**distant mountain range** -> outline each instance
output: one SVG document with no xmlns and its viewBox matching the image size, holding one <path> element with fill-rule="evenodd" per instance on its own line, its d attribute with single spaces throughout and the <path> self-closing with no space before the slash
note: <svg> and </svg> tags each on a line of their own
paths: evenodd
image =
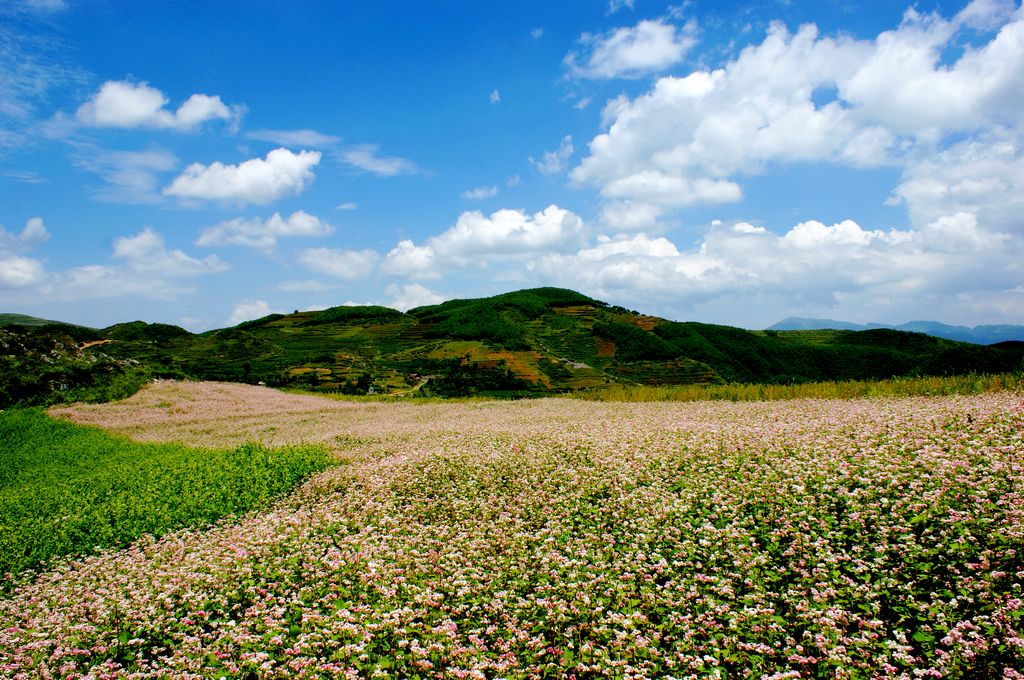
<svg viewBox="0 0 1024 680">
<path fill-rule="evenodd" d="M 821 330 L 828 329 L 858 331 L 877 329 L 887 329 L 927 334 L 936 337 L 963 342 L 986 345 L 1009 341 L 1024 341 L 1024 325 L 981 325 L 973 327 L 950 325 L 934 321 L 913 321 L 898 325 L 881 324 L 877 323 L 858 324 L 828 319 L 789 317 L 771 326 L 769 330 Z"/>
<path fill-rule="evenodd" d="M 151 376 L 243 382 L 352 393 L 460 395 L 473 394 L 547 394 L 619 384 L 670 385 L 701 383 L 790 383 L 888 378 L 902 376 L 1016 372 L 1024 368 L 1024 341 L 985 346 L 887 328 L 818 330 L 810 324 L 838 325 L 831 321 L 787 320 L 802 329 L 753 331 L 726 326 L 666 320 L 611 305 L 564 288 L 536 288 L 479 299 L 455 300 L 402 312 L 377 306 L 340 306 L 323 310 L 270 315 L 227 328 L 195 334 L 173 325 L 135 321 L 94 329 L 15 316 L 17 323 L 0 327 L 0 406 L 120 395 Z M 908 324 L 905 329 L 920 331 L 922 326 Z"/>
</svg>

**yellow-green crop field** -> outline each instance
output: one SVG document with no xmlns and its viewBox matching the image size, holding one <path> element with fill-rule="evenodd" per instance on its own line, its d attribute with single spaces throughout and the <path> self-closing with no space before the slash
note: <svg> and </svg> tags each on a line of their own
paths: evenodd
<svg viewBox="0 0 1024 680">
<path fill-rule="evenodd" d="M 55 409 L 53 416 L 94 424 L 134 439 L 229 449 L 253 440 L 269 448 L 307 443 L 327 447 L 339 463 L 311 476 L 291 493 L 229 521 L 177 530 L 84 555 L 52 559 L 38 572 L 15 577 L 0 597 L 0 675 L 7 677 L 349 678 L 1024 678 L 1024 394 L 1017 390 L 930 396 L 770 401 L 616 402 L 552 399 L 513 402 L 409 403 L 339 402 L 240 386 L 164 382 L 120 403 Z"/>
</svg>

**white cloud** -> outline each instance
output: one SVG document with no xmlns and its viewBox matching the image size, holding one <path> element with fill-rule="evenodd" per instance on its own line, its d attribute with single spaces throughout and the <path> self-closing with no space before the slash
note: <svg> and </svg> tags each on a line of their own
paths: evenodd
<svg viewBox="0 0 1024 680">
<path fill-rule="evenodd" d="M 742 221 L 728 226 L 717 221 L 694 248 L 683 250 L 667 239 L 640 234 L 598 238 L 597 243 L 571 254 L 552 254 L 539 257 L 529 265 L 534 276 L 544 282 L 576 288 L 610 301 L 648 300 L 651 307 L 675 319 L 700 309 L 699 318 L 749 327 L 764 327 L 788 315 L 830 315 L 860 320 L 904 321 L 919 313 L 922 302 L 946 314 L 957 308 L 966 319 L 987 313 L 1007 315 L 1005 310 L 977 308 L 971 311 L 965 300 L 1009 300 L 1024 273 L 1024 241 L 1008 235 L 983 230 L 971 212 L 947 216 L 914 230 L 868 230 L 849 220 L 831 225 L 812 220 L 800 223 L 781 235 Z"/>
<path fill-rule="evenodd" d="M 336 145 L 342 141 L 340 137 L 325 134 L 309 129 L 284 130 L 266 129 L 260 129 L 247 132 L 245 136 L 250 139 L 270 142 L 287 147 L 328 148 Z"/>
<path fill-rule="evenodd" d="M 483 200 L 488 198 L 492 198 L 498 195 L 499 191 L 498 186 L 483 186 L 462 192 L 461 197 L 468 200 Z"/>
<path fill-rule="evenodd" d="M 29 250 L 49 239 L 50 235 L 41 217 L 33 217 L 28 220 L 20 233 L 10 233 L 0 225 L 0 289 L 23 289 L 39 284 L 45 280 L 46 274 L 42 261 L 16 254 L 19 252 Z"/>
<path fill-rule="evenodd" d="M 389 251 L 382 265 L 382 271 L 387 274 L 420 279 L 435 279 L 440 278 L 440 273 L 435 268 L 436 254 L 433 248 L 429 246 L 416 246 L 413 241 L 407 239 L 401 241 Z"/>
<path fill-rule="evenodd" d="M 0 289 L 17 289 L 24 288 L 41 283 L 45 277 L 44 265 L 38 259 L 0 253 Z"/>
<path fill-rule="evenodd" d="M 219 97 L 202 94 L 193 94 L 173 113 L 165 108 L 169 101 L 162 91 L 148 86 L 145 82 L 134 83 L 129 81 L 107 81 L 89 101 L 81 105 L 76 113 L 77 120 L 88 126 L 127 128 L 145 127 L 177 130 L 186 132 L 194 130 L 205 122 L 212 120 L 222 120 L 236 124 L 246 110 L 241 106 L 227 106 Z"/>
<path fill-rule="evenodd" d="M 276 250 L 278 238 L 302 236 L 308 237 L 329 235 L 333 231 L 331 226 L 314 216 L 300 210 L 285 219 L 276 213 L 266 220 L 238 218 L 224 222 L 202 230 L 196 244 L 202 246 L 242 245 L 269 253 Z"/>
<path fill-rule="evenodd" d="M 605 229 L 611 233 L 644 231 L 657 229 L 657 221 L 664 214 L 664 210 L 656 204 L 637 202 L 628 200 L 608 202 L 602 207 L 601 222 Z"/>
<path fill-rule="evenodd" d="M 957 15 L 956 22 L 980 30 L 992 30 L 997 28 L 1012 17 L 1015 10 L 1015 4 L 1013 0 L 974 0 Z"/>
<path fill-rule="evenodd" d="M 97 175 L 105 181 L 107 185 L 92 190 L 95 199 L 106 202 L 132 204 L 152 204 L 161 202 L 163 198 L 158 189 L 160 181 L 159 175 L 173 169 L 178 163 L 177 157 L 167 149 L 155 148 L 143 151 L 111 151 L 85 145 L 75 156 L 74 162 L 77 167 Z"/>
<path fill-rule="evenodd" d="M 915 157 L 906 164 L 901 181 L 894 191 L 892 203 L 905 203 L 915 224 L 924 224 L 958 212 L 976 212 L 980 221 L 988 228 L 1014 232 L 1024 236 L 1024 222 L 1020 219 L 1024 211 L 1024 131 L 996 128 L 948 147 L 939 152 Z"/>
<path fill-rule="evenodd" d="M 350 202 L 344 202 L 335 207 L 337 208 L 335 209 L 347 211 L 354 210 L 358 208 L 358 204 L 355 202 L 348 201 Z"/>
<path fill-rule="evenodd" d="M 567 55 L 565 62 L 574 76 L 593 79 L 636 78 L 663 70 L 680 62 L 695 42 L 696 25 L 691 22 L 682 28 L 659 19 L 640 21 L 635 27 L 622 27 L 605 34 L 596 36 L 584 34 L 581 39 L 584 49 Z"/>
<path fill-rule="evenodd" d="M 19 147 L 44 131 L 48 127 L 37 120 L 38 110 L 52 110 L 52 101 L 56 92 L 65 86 L 78 87 L 88 78 L 84 71 L 65 62 L 58 43 L 42 33 L 15 30 L 16 21 L 0 20 L 0 149 Z M 31 10 L 29 5 L 8 7 L 0 3 L 0 18 L 9 11 Z"/>
<path fill-rule="evenodd" d="M 178 249 L 171 250 L 167 249 L 162 235 L 147 227 L 134 236 L 120 237 L 114 240 L 113 255 L 114 259 L 119 260 L 131 271 L 161 278 L 174 278 L 191 277 L 211 272 L 224 271 L 228 267 L 216 256 L 199 259 L 190 256 Z"/>
<path fill-rule="evenodd" d="M 463 212 L 454 226 L 439 235 L 430 237 L 425 245 L 418 246 L 409 240 L 402 241 L 388 253 L 382 266 L 382 271 L 387 274 L 422 279 L 438 278 L 441 271 L 494 264 L 505 261 L 522 260 L 541 252 L 570 252 L 584 242 L 586 231 L 582 218 L 570 211 L 552 205 L 532 216 L 518 210 L 503 209 L 486 216 L 479 211 Z"/>
<path fill-rule="evenodd" d="M 212 318 L 200 318 L 188 316 L 184 316 L 179 318 L 179 325 L 194 333 L 201 332 L 213 328 L 216 320 Z"/>
<path fill-rule="evenodd" d="M 11 179 L 15 181 L 30 184 L 46 184 L 50 181 L 35 171 L 29 170 L 5 170 L 0 172 L 0 176 Z"/>
<path fill-rule="evenodd" d="M 529 159 L 530 164 L 543 174 L 550 175 L 561 173 L 567 166 L 568 162 L 574 151 L 571 135 L 566 135 L 561 141 L 559 149 L 555 151 L 545 151 L 540 160 L 536 160 L 531 156 Z"/>
<path fill-rule="evenodd" d="M 19 285 L 17 295 L 0 295 L 0 303 L 21 305 L 45 302 L 136 297 L 146 299 L 170 300 L 196 291 L 186 280 L 224 271 L 229 267 L 215 256 L 200 259 L 191 256 L 178 249 L 167 249 L 163 236 L 149 227 L 134 235 L 121 237 L 114 240 L 111 264 L 89 264 L 61 271 L 47 272 L 40 261 L 17 257 L 5 257 L 1 252 L 0 279 L 7 285 Z"/>
<path fill-rule="evenodd" d="M 417 307 L 438 304 L 450 298 L 437 293 L 418 283 L 400 285 L 392 284 L 387 289 L 387 294 L 393 298 L 387 305 L 402 312 Z"/>
<path fill-rule="evenodd" d="M 67 9 L 69 4 L 64 0 L 21 0 L 21 4 L 27 11 L 48 14 L 63 11 Z"/>
<path fill-rule="evenodd" d="M 635 0 L 609 0 L 608 9 L 608 13 L 613 14 L 623 8 L 634 9 L 634 4 Z"/>
<path fill-rule="evenodd" d="M 977 48 L 968 48 L 954 64 L 947 65 L 942 62 L 942 50 L 952 44 L 961 26 L 988 23 L 1008 16 L 992 11 L 993 3 L 983 0 L 971 4 L 950 22 L 936 15 L 921 15 L 909 9 L 900 28 L 879 35 L 866 59 L 860 62 L 852 73 L 839 75 L 837 84 L 843 99 L 879 123 L 896 132 L 913 135 L 925 129 L 962 130 L 993 123 L 1020 122 L 1024 116 L 1019 107 L 1020 93 L 1024 88 L 1024 15 L 1020 14 L 1001 27 L 993 39 Z"/>
<path fill-rule="evenodd" d="M 301 193 L 315 178 L 313 168 L 320 162 L 321 152 L 303 150 L 297 154 L 285 148 L 279 148 L 269 152 L 265 159 L 256 158 L 245 161 L 237 165 L 225 165 L 217 161 L 207 166 L 194 162 L 162 192 L 166 195 L 189 199 L 201 199 L 266 204 L 285 196 Z"/>
<path fill-rule="evenodd" d="M 463 212 L 453 227 L 429 241 L 435 251 L 446 257 L 462 258 L 487 254 L 499 256 L 542 251 L 561 251 L 581 242 L 584 236 L 584 223 L 578 215 L 554 205 L 530 216 L 519 210 L 503 209 L 485 217 L 480 211 Z"/>
<path fill-rule="evenodd" d="M 500 103 L 501 99 L 500 93 L 497 89 L 493 89 L 489 96 L 489 100 L 491 104 L 495 104 Z"/>
<path fill-rule="evenodd" d="M 8 232 L 0 224 L 0 252 L 7 250 L 20 250 L 29 249 L 49 240 L 50 236 L 41 217 L 33 217 L 26 221 L 25 225 L 19 235 Z"/>
<path fill-rule="evenodd" d="M 338 156 L 343 162 L 357 169 L 380 176 L 388 177 L 406 174 L 416 174 L 419 170 L 416 164 L 410 160 L 403 158 L 391 156 L 378 156 L 379 145 L 367 144 L 355 146 L 340 152 Z"/>
<path fill-rule="evenodd" d="M 373 273 L 379 259 L 379 254 L 370 249 L 358 250 L 352 250 L 321 248 L 303 250 L 299 255 L 299 262 L 309 270 L 344 280 L 355 280 L 364 278 Z"/>
<path fill-rule="evenodd" d="M 542 37 L 544 33 L 544 29 L 541 27 L 537 27 L 532 29 L 530 34 L 533 39 L 537 40 Z"/>
<path fill-rule="evenodd" d="M 246 321 L 257 319 L 273 313 L 269 305 L 265 300 L 259 299 L 247 299 L 238 303 L 234 308 L 231 314 L 227 319 L 225 323 L 229 326 L 234 326 Z"/>
<path fill-rule="evenodd" d="M 1024 12 L 1008 13 L 1004 2 L 977 0 L 951 20 L 908 10 L 902 25 L 871 40 L 821 36 L 813 24 L 791 33 L 780 23 L 772 23 L 763 42 L 743 48 L 738 57 L 720 69 L 695 71 L 684 77 L 660 77 L 649 91 L 633 99 L 621 96 L 608 102 L 602 115 L 605 131 L 590 140 L 588 155 L 570 172 L 575 185 L 597 187 L 606 199 L 673 208 L 687 205 L 741 200 L 740 177 L 763 172 L 773 164 L 824 162 L 856 168 L 903 165 L 905 177 L 895 196 L 907 201 L 913 214 L 935 217 L 968 208 L 986 210 L 979 204 L 942 205 L 930 211 L 918 209 L 927 194 L 956 186 L 965 168 L 942 160 L 968 159 L 970 177 L 959 185 L 961 193 L 986 193 L 975 182 L 993 186 L 988 210 L 993 211 L 996 195 L 1005 197 L 1016 188 L 1024 117 Z M 970 25 L 998 29 L 989 39 L 967 47 L 949 64 L 944 56 Z M 986 164 L 1012 170 L 1011 180 L 983 169 Z"/>
</svg>

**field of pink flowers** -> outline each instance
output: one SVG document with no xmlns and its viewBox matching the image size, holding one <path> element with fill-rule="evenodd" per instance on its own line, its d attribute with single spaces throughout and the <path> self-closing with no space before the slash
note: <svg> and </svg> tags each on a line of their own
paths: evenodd
<svg viewBox="0 0 1024 680">
<path fill-rule="evenodd" d="M 562 400 L 437 405 L 385 404 L 295 412 L 293 439 L 324 440 L 351 462 L 320 474 L 273 508 L 202 532 L 184 531 L 92 557 L 64 562 L 0 595 L 0 676 L 19 677 L 663 678 L 1024 678 L 1024 406 L 1020 393 L 1001 392 L 975 396 L 755 403 L 612 404 Z"/>
</svg>

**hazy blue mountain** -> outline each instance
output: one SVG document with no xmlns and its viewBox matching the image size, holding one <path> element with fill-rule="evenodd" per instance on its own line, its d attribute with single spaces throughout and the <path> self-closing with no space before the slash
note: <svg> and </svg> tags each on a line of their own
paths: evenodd
<svg viewBox="0 0 1024 680">
<path fill-rule="evenodd" d="M 973 327 L 946 324 L 934 321 L 917 320 L 897 325 L 881 324 L 877 323 L 859 324 L 835 320 L 797 317 L 789 317 L 771 326 L 768 330 L 815 330 L 826 329 L 849 330 L 865 330 L 885 328 L 909 332 L 917 332 L 941 338 L 984 345 L 1007 341 L 1024 341 L 1024 325 L 981 325 Z"/>
</svg>

